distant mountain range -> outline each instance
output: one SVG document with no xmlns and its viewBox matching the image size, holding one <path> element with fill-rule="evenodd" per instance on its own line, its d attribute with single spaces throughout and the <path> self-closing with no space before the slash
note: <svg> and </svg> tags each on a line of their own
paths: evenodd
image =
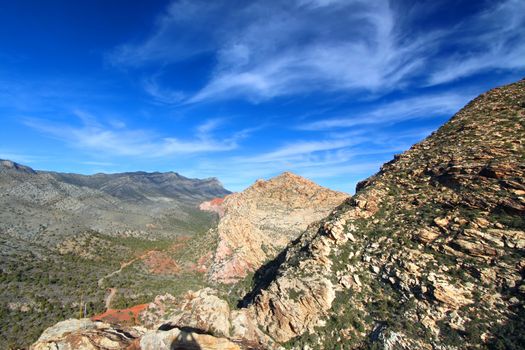
<svg viewBox="0 0 525 350">
<path fill-rule="evenodd" d="M 203 179 L 190 179 L 173 172 L 162 173 L 132 172 L 127 173 L 84 175 L 35 170 L 8 160 L 0 160 L 0 232 L 30 240 L 46 241 L 72 235 L 90 229 L 109 235 L 139 236 L 145 238 L 173 237 L 183 234 L 192 234 L 197 230 L 200 223 L 205 224 L 211 216 L 207 216 L 197 209 L 201 202 L 217 197 L 221 197 L 230 193 L 215 178 Z"/>
</svg>

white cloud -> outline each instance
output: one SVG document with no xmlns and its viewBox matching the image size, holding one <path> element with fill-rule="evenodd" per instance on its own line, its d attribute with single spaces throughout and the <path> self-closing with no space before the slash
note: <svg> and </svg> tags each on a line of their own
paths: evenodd
<svg viewBox="0 0 525 350">
<path fill-rule="evenodd" d="M 401 5 L 384 0 L 373 1 L 353 0 L 344 1 L 334 0 L 261 1 L 241 4 L 234 9 L 228 1 L 182 1 L 173 2 L 157 22 L 152 34 L 142 42 L 121 45 L 111 56 L 114 63 L 131 66 L 141 66 L 153 63 L 172 64 L 204 52 L 216 56 L 216 64 L 207 83 L 192 96 L 151 84 L 146 84 L 145 88 L 154 98 L 169 103 L 180 103 L 182 98 L 190 102 L 238 97 L 259 101 L 281 96 L 318 91 L 364 91 L 384 93 L 416 81 L 425 86 L 444 83 L 490 69 L 512 69 L 525 68 L 525 44 L 524 23 L 525 3 L 520 0 L 508 0 L 489 4 L 486 10 L 449 27 L 414 31 L 407 23 L 415 16 L 430 16 L 439 6 L 426 6 L 424 11 L 417 5 Z"/>
<path fill-rule="evenodd" d="M 316 120 L 315 122 L 307 123 L 299 126 L 299 129 L 308 130 L 324 130 L 340 128 L 346 128 L 367 125 L 380 124 L 384 125 L 391 124 L 413 119 L 430 118 L 438 116 L 446 116 L 451 115 L 456 112 L 474 96 L 470 94 L 461 94 L 443 93 L 445 94 L 426 95 L 400 100 L 386 104 L 365 112 L 346 117 Z"/>
<path fill-rule="evenodd" d="M 263 163 L 282 161 L 290 162 L 297 159 L 299 157 L 317 152 L 326 151 L 330 151 L 340 149 L 351 146 L 356 141 L 339 139 L 332 139 L 334 140 L 312 141 L 297 141 L 279 148 L 273 151 L 248 158 L 250 162 L 257 163 Z M 239 158 L 240 161 L 246 161 L 247 159 Z"/>
<path fill-rule="evenodd" d="M 176 91 L 160 86 L 156 80 L 152 77 L 143 81 L 142 85 L 145 91 L 157 102 L 164 104 L 174 104 L 178 103 L 182 101 L 186 98 L 186 94 L 181 91 L 176 90 Z"/>
<path fill-rule="evenodd" d="M 134 67 L 156 63 L 169 63 L 181 61 L 189 57 L 214 49 L 216 31 L 212 30 L 214 17 L 218 19 L 224 7 L 220 2 L 206 2 L 186 0 L 173 1 L 167 9 L 156 21 L 151 34 L 142 41 L 120 45 L 112 52 L 108 56 L 109 61 L 116 65 Z"/>
<path fill-rule="evenodd" d="M 274 149 L 245 156 L 224 157 L 219 160 L 211 158 L 201 160 L 191 168 L 185 169 L 184 173 L 194 176 L 218 176 L 228 189 L 239 191 L 243 189 L 259 178 L 268 178 L 279 174 L 284 171 L 291 171 L 320 183 L 328 183 L 333 179 L 338 178 L 338 189 L 352 193 L 356 182 L 372 174 L 379 169 L 380 165 L 393 154 L 406 150 L 411 144 L 415 138 L 419 139 L 422 134 L 421 130 L 410 135 L 406 132 L 398 135 L 382 135 L 378 134 L 354 135 L 348 139 L 348 135 L 339 135 L 319 141 L 303 140 L 297 140 L 283 145 Z"/>
<path fill-rule="evenodd" d="M 135 156 L 147 158 L 154 158 L 178 155 L 219 152 L 232 150 L 238 148 L 238 141 L 246 136 L 246 130 L 240 131 L 220 140 L 213 137 L 210 132 L 219 125 L 220 120 L 208 120 L 196 128 L 194 137 L 187 139 L 160 136 L 152 131 L 139 129 L 130 129 L 121 124 L 115 126 L 110 124 L 106 125 L 91 115 L 82 111 L 73 112 L 81 121 L 81 125 L 77 126 L 61 124 L 54 124 L 43 120 L 27 118 L 25 124 L 50 136 L 66 142 L 71 146 L 85 151 L 96 152 L 101 152 L 105 155 L 114 156 Z"/>
<path fill-rule="evenodd" d="M 246 22 L 244 28 L 223 43 L 218 55 L 218 63 L 210 82 L 189 101 L 194 102 L 211 99 L 240 96 L 255 100 L 262 100 L 279 96 L 318 90 L 351 90 L 364 89 L 374 91 L 379 89 L 386 90 L 399 83 L 411 75 L 422 63 L 416 53 L 425 47 L 420 39 L 398 46 L 394 29 L 394 13 L 386 1 L 370 2 L 353 1 L 342 7 L 331 2 L 323 2 L 322 9 L 307 7 L 297 7 L 284 11 L 277 8 L 275 14 L 261 20 L 258 16 L 264 16 L 264 10 L 255 6 L 249 14 L 257 18 Z"/>
</svg>

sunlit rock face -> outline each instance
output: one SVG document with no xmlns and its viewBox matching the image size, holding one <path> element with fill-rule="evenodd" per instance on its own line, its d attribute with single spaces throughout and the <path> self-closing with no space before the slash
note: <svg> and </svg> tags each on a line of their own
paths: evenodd
<svg viewBox="0 0 525 350">
<path fill-rule="evenodd" d="M 293 240 L 312 223 L 321 219 L 347 198 L 347 194 L 324 188 L 306 179 L 291 173 L 287 172 L 267 181 L 259 180 L 245 191 L 227 196 L 220 206 L 223 213 L 217 228 L 218 237 L 219 241 L 210 275 L 211 279 L 225 283 L 232 283 L 258 269 L 262 264 L 276 256 L 289 242 Z"/>
</svg>

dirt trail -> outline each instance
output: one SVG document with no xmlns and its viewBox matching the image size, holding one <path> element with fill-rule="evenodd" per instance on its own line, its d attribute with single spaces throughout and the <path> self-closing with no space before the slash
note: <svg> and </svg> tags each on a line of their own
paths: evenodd
<svg viewBox="0 0 525 350">
<path fill-rule="evenodd" d="M 98 286 L 102 288 L 103 282 L 104 280 L 113 276 L 121 272 L 122 270 L 138 260 L 142 260 L 143 259 L 149 254 L 153 252 L 155 250 L 149 250 L 140 256 L 126 262 L 122 262 L 119 269 L 112 272 L 103 277 L 98 280 Z"/>
</svg>

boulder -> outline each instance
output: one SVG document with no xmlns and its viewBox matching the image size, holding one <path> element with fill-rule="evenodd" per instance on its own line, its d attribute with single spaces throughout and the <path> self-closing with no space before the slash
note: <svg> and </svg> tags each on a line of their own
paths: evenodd
<svg viewBox="0 0 525 350">
<path fill-rule="evenodd" d="M 427 244 L 432 242 L 440 236 L 440 234 L 436 229 L 430 228 L 422 228 L 417 231 L 415 235 L 417 240 L 418 240 L 423 243 Z"/>
<path fill-rule="evenodd" d="M 452 285 L 443 281 L 438 282 L 433 282 L 433 295 L 435 299 L 441 302 L 454 309 L 460 308 L 465 305 L 473 303 L 473 301 L 465 295 L 469 294 L 461 288 Z"/>
<path fill-rule="evenodd" d="M 216 291 L 210 288 L 205 288 L 195 292 L 189 292 L 182 297 L 177 303 L 171 306 L 171 310 L 164 315 L 163 319 L 164 323 L 160 326 L 164 328 L 175 327 L 187 327 L 217 336 L 228 336 L 230 331 L 230 309 L 228 303 L 224 300 L 218 297 Z"/>
</svg>

